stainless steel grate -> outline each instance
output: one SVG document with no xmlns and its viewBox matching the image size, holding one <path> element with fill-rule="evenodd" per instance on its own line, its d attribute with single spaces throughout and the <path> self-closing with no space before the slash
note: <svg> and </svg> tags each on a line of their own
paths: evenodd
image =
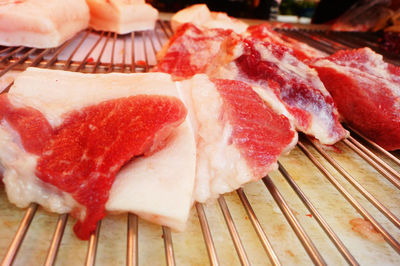
<svg viewBox="0 0 400 266">
<path fill-rule="evenodd" d="M 0 228 L 0 254 L 3 258 L 1 265 L 36 263 L 67 265 L 79 262 L 89 265 L 99 264 L 154 265 L 163 264 L 160 260 L 163 256 L 167 265 L 183 264 L 200 265 L 208 262 L 212 265 L 314 264 L 318 265 L 331 264 L 398 264 L 400 260 L 400 219 L 400 161 L 398 152 L 387 152 L 349 127 L 353 135 L 331 148 L 323 147 L 302 135 L 296 149 L 288 156 L 283 156 L 279 163 L 279 170 L 257 182 L 219 198 L 217 202 L 219 206 L 196 204 L 189 227 L 184 233 L 174 233 L 168 228 L 147 224 L 133 214 L 98 223 L 97 231 L 90 237 L 85 255 L 73 248 L 84 249 L 86 244 L 73 239 L 69 230 L 67 214 L 57 216 L 39 211 L 37 204 L 31 204 L 23 216 L 15 233 L 10 223 L 11 212 L 23 214 L 7 203 L 4 196 L 0 203 L 0 207 L 12 211 L 0 213 L 0 220 L 5 226 Z M 55 49 L 40 49 L 20 47 L 0 47 L 0 77 L 16 70 L 22 70 L 30 66 L 91 73 L 106 72 L 147 72 L 156 62 L 156 53 L 172 33 L 169 22 L 159 21 L 154 31 L 139 32 L 121 36 L 113 33 L 88 30 Z M 371 38 L 364 39 L 363 35 L 294 30 L 282 32 L 330 53 L 338 49 L 368 45 L 378 50 Z M 97 251 L 100 244 L 116 239 L 110 236 L 101 241 L 102 235 L 116 228 L 118 224 L 127 223 L 127 231 L 115 235 L 126 235 L 126 245 L 108 244 L 112 247 Z M 363 224 L 376 239 L 371 241 L 368 235 L 361 236 L 348 222 L 349 218 L 364 218 Z M 28 240 L 24 237 L 35 231 L 35 222 L 42 227 L 29 241 L 29 248 L 19 251 Z M 45 222 L 39 220 L 32 222 L 38 215 L 56 228 L 51 235 L 52 228 L 44 226 Z M 395 57 L 385 52 L 386 59 L 397 62 Z M 119 256 L 122 248 L 126 258 Z M 12 85 L 7 83 L 5 91 Z M 14 233 L 14 239 L 7 237 Z M 124 240 L 116 237 L 118 243 Z M 43 247 L 38 250 L 35 245 Z"/>
</svg>

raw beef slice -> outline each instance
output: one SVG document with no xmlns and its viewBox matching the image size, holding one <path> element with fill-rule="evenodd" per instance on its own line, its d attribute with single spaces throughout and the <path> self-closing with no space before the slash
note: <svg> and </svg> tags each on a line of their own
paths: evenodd
<svg viewBox="0 0 400 266">
<path fill-rule="evenodd" d="M 187 114 L 184 106 L 178 99 L 165 96 L 157 96 L 139 95 L 107 101 L 66 114 L 63 124 L 53 130 L 51 137 L 46 141 L 42 142 L 42 147 L 35 147 L 35 152 L 40 152 L 40 156 L 36 170 L 36 175 L 45 182 L 71 194 L 76 201 L 85 207 L 78 215 L 79 220 L 74 229 L 77 235 L 83 239 L 88 239 L 90 235 L 95 229 L 97 222 L 105 216 L 105 205 L 107 201 L 109 191 L 120 168 L 129 160 L 135 156 L 152 153 L 160 147 L 172 130 L 182 122 Z M 49 126 L 38 111 L 31 108 L 14 108 L 9 104 L 6 108 L 2 108 L 2 115 L 9 121 L 14 122 L 16 117 L 17 123 L 11 123 L 12 127 L 19 132 L 25 148 L 30 139 L 34 140 L 36 134 L 35 129 L 41 131 Z M 35 128 L 31 129 L 32 121 L 37 121 L 36 116 L 42 122 Z M 27 129 L 22 125 L 26 121 Z M 3 94 L 2 98 L 8 97 Z"/>
<path fill-rule="evenodd" d="M 184 229 L 190 212 L 195 178 L 196 162 L 196 145 L 193 132 L 187 119 L 174 130 L 164 148 L 149 156 L 142 156 L 126 164 L 117 175 L 110 192 L 106 207 L 107 212 L 117 213 L 130 212 L 137 214 L 141 218 L 180 231 Z M 40 111 L 53 128 L 58 128 L 64 121 L 64 115 L 71 112 L 109 100 L 138 95 L 163 96 L 180 97 L 176 83 L 172 81 L 170 75 L 163 73 L 146 73 L 124 74 L 120 73 L 100 74 L 89 74 L 34 68 L 29 68 L 17 77 L 8 95 L 12 98 L 13 105 L 32 108 Z M 48 211 L 59 213 L 69 213 L 76 209 L 82 209 L 81 205 L 75 201 L 69 193 L 62 191 L 56 187 L 44 182 L 35 175 L 37 162 L 39 156 L 25 150 L 22 146 L 18 132 L 12 129 L 4 119 L 0 126 L 0 163 L 3 167 L 4 183 L 9 201 L 18 207 L 25 208 L 32 202 L 38 203 Z"/>
<path fill-rule="evenodd" d="M 187 23 L 182 25 L 164 46 L 157 55 L 158 63 L 153 71 L 157 71 L 171 74 L 176 80 L 188 78 L 200 73 L 205 73 L 217 64 L 217 58 L 220 53 L 224 53 L 224 42 L 228 36 L 232 36 L 232 40 L 241 38 L 231 30 L 215 29 L 206 29 L 202 30 L 190 23 Z"/>
<path fill-rule="evenodd" d="M 332 98 L 319 78 L 317 72 L 296 58 L 292 49 L 278 44 L 261 41 L 251 38 L 247 38 L 240 42 L 232 41 L 230 46 L 226 55 L 229 59 L 224 59 L 219 62 L 229 62 L 221 65 L 218 71 L 214 71 L 212 75 L 218 77 L 239 80 L 246 82 L 252 85 L 266 102 L 280 112 L 286 115 L 294 124 L 297 130 L 301 131 L 318 139 L 323 144 L 333 144 L 346 137 L 348 133 L 339 122 L 338 118 L 339 116 Z"/>
<path fill-rule="evenodd" d="M 218 79 L 210 80 L 205 74 L 195 76 L 191 79 L 184 81 L 182 85 L 191 118 L 193 122 L 197 138 L 197 172 L 194 199 L 202 203 L 209 199 L 216 198 L 221 194 L 232 191 L 249 182 L 258 180 L 277 167 L 277 159 L 282 153 L 289 152 L 297 142 L 297 134 L 286 117 L 276 113 L 264 103 L 262 99 L 245 83 L 239 81 Z"/>
<path fill-rule="evenodd" d="M 289 47 L 293 50 L 293 55 L 301 61 L 315 58 L 324 57 L 328 55 L 315 49 L 308 45 L 302 42 L 296 40 L 277 32 L 268 24 L 264 23 L 265 24 L 261 24 L 250 26 L 245 33 L 253 38 L 263 41 L 276 43 L 284 46 Z"/>
<path fill-rule="evenodd" d="M 400 68 L 384 62 L 382 56 L 375 53 L 370 48 L 361 48 L 361 49 L 346 51 L 340 51 L 326 58 L 318 59 L 311 64 L 318 72 L 321 79 L 331 94 L 341 114 L 346 122 L 360 132 L 387 150 L 395 150 L 400 149 Z"/>
</svg>

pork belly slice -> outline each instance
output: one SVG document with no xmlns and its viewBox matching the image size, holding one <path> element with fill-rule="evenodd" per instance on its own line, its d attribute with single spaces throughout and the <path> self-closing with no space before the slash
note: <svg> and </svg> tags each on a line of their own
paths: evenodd
<svg viewBox="0 0 400 266">
<path fill-rule="evenodd" d="M 277 168 L 277 159 L 282 153 L 289 152 L 297 142 L 297 134 L 286 117 L 276 113 L 264 103 L 260 97 L 245 83 L 239 81 L 218 79 L 211 80 L 205 75 L 198 75 L 181 83 L 183 93 L 185 97 L 194 126 L 197 139 L 197 172 L 194 199 L 199 202 L 205 202 L 210 199 L 215 199 L 221 194 L 232 191 L 249 182 L 258 180 L 268 174 L 268 172 Z"/>
<path fill-rule="evenodd" d="M 175 31 L 182 25 L 186 23 L 191 23 L 201 28 L 214 28 L 229 29 L 239 34 L 244 33 L 249 25 L 244 22 L 229 16 L 223 12 L 211 12 L 208 8 L 206 4 L 196 4 L 183 9 L 172 16 L 171 21 L 171 25 L 173 30 Z"/>
<path fill-rule="evenodd" d="M 229 40 L 235 39 L 240 40 L 240 36 L 230 30 L 218 29 L 206 29 L 202 30 L 193 24 L 187 23 L 180 27 L 170 39 L 157 54 L 158 63 L 153 71 L 157 71 L 171 74 L 176 80 L 179 80 L 189 78 L 199 73 L 205 73 L 218 66 L 218 58 L 220 54 L 226 52 L 225 43 L 230 35 Z"/>
<path fill-rule="evenodd" d="M 342 126 L 339 121 L 339 116 L 335 105 L 332 98 L 319 78 L 317 72 L 296 58 L 292 49 L 278 44 L 262 41 L 249 37 L 240 42 L 233 40 L 227 50 L 225 54 L 227 58 L 220 60 L 221 64 L 218 71 L 214 71 L 209 74 L 216 77 L 240 80 L 246 82 L 252 85 L 263 99 L 277 111 L 286 115 L 294 124 L 297 130 L 303 132 L 316 138 L 323 144 L 333 144 L 342 139 L 347 137 L 348 133 Z"/>
<path fill-rule="evenodd" d="M 75 228 L 79 237 L 86 239 L 95 224 L 94 220 L 82 220 L 86 213 L 98 218 L 102 215 L 100 206 L 89 205 L 82 191 L 96 185 L 96 182 L 76 189 L 75 179 L 85 180 L 85 174 L 97 179 L 111 173 L 117 173 L 124 160 L 115 160 L 124 154 L 134 152 L 129 147 L 136 144 L 132 140 L 160 121 L 152 121 L 158 117 L 162 121 L 175 113 L 175 122 L 168 123 L 149 139 L 141 146 L 144 152 L 153 152 L 158 144 L 164 144 L 167 148 L 156 152 L 151 156 L 139 158 L 139 162 L 132 161 L 125 166 L 116 180 L 138 186 L 133 189 L 141 191 L 140 200 L 150 202 L 147 207 L 139 204 L 135 194 L 128 195 L 119 192 L 120 186 L 101 193 L 105 187 L 111 188 L 112 182 L 105 184 L 99 183 L 100 187 L 89 192 L 98 203 L 105 205 L 109 194 L 110 211 L 127 211 L 136 212 L 151 221 L 181 229 L 187 220 L 192 199 L 195 170 L 195 145 L 193 133 L 186 120 L 168 137 L 167 142 L 163 140 L 177 123 L 182 122 L 185 108 L 177 98 L 179 93 L 168 75 L 160 73 L 134 74 L 86 74 L 30 68 L 19 76 L 8 94 L 13 106 L 21 106 L 36 110 L 50 125 L 54 135 L 39 154 L 25 145 L 24 138 L 4 118 L 0 128 L 0 162 L 4 167 L 4 181 L 10 201 L 20 207 L 25 207 L 31 202 L 36 202 L 55 212 L 71 212 L 80 219 L 80 225 Z M 141 118 L 116 125 L 116 120 L 130 118 L 123 115 L 139 108 L 127 108 L 125 101 L 131 97 L 148 100 L 143 106 L 143 116 L 146 120 L 127 136 L 117 136 L 126 126 L 140 122 Z M 101 135 L 100 125 L 96 120 L 116 129 Z M 149 208 L 154 200 L 153 190 L 157 192 L 158 208 Z M 171 151 L 179 149 L 185 141 L 185 149 L 171 158 Z M 68 160 L 78 160 L 82 160 L 78 163 L 71 163 L 76 166 L 68 171 Z M 75 121 L 86 119 L 92 123 L 79 123 Z M 170 173 L 165 171 L 165 163 L 171 167 Z M 148 111 L 161 115 L 145 116 Z M 134 133 L 136 129 L 145 126 L 138 134 Z M 54 178 L 65 175 L 64 179 Z M 116 148 L 115 143 L 123 145 Z M 103 145 L 110 141 L 112 145 Z M 90 150 L 90 144 L 96 148 Z M 76 147 L 77 142 L 83 147 Z M 164 162 L 162 167 L 158 161 Z M 131 158 L 125 155 L 125 160 Z M 183 163 L 186 168 L 180 168 Z M 88 171 L 93 168 L 97 171 Z"/>
<path fill-rule="evenodd" d="M 345 122 L 387 150 L 395 150 L 400 149 L 400 68 L 396 66 L 384 62 L 382 56 L 374 52 L 368 48 L 363 48 L 355 50 L 340 51 L 326 58 L 317 59 L 310 65 L 318 71 L 319 76 L 331 94 Z"/>
<path fill-rule="evenodd" d="M 13 46 L 24 46 L 40 48 L 49 48 L 56 47 L 60 45 L 80 31 L 87 28 L 89 20 L 89 10 L 85 0 L 72 0 L 68 1 L 60 0 L 50 0 L 46 1 L 38 0 L 22 0 L 20 1 L 2 1 L 0 4 L 0 45 Z"/>
<path fill-rule="evenodd" d="M 308 60 L 315 58 L 326 57 L 327 54 L 316 49 L 304 43 L 284 35 L 274 30 L 269 24 L 263 23 L 264 24 L 253 25 L 248 27 L 246 33 L 243 35 L 250 36 L 255 39 L 262 41 L 270 42 L 282 45 L 291 48 L 293 51 L 293 55 L 301 61 Z"/>
<path fill-rule="evenodd" d="M 149 4 L 146 4 L 144 0 L 86 0 L 89 6 L 90 12 L 90 26 L 96 30 L 101 30 L 115 32 L 121 34 L 125 34 L 134 31 L 140 31 L 154 29 L 156 20 L 158 19 L 158 11 Z"/>
</svg>

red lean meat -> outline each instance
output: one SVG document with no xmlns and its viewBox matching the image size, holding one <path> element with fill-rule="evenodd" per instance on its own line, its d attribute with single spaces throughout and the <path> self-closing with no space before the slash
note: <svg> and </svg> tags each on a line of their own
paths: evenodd
<svg viewBox="0 0 400 266">
<path fill-rule="evenodd" d="M 278 114 L 268 107 L 249 85 L 240 81 L 216 79 L 210 81 L 206 75 L 197 75 L 190 79 L 182 82 L 182 91 L 185 96 L 185 101 L 189 107 L 189 112 L 197 137 L 197 170 L 194 200 L 204 202 L 211 198 L 216 198 L 221 194 L 233 191 L 248 182 L 258 180 L 277 167 L 276 161 L 281 154 L 290 151 L 297 142 L 297 134 L 286 117 Z"/>
<path fill-rule="evenodd" d="M 108 210 L 121 211 L 139 211 L 150 219 L 150 215 L 158 216 L 156 222 L 182 229 L 189 212 L 195 172 L 195 154 L 193 134 L 185 120 L 186 110 L 182 102 L 174 96 L 179 94 L 168 75 L 155 73 L 129 75 L 125 74 L 82 74 L 62 71 L 31 69 L 20 74 L 9 93 L 1 96 L 0 119 L 0 161 L 4 169 L 4 181 L 9 200 L 22 208 L 31 202 L 37 202 L 49 210 L 61 213 L 70 212 L 79 220 L 75 230 L 80 238 L 87 239 L 90 232 L 94 230 L 97 221 L 105 215 L 105 206 L 109 197 L 114 202 Z M 186 166 L 178 169 L 184 176 L 172 169 L 172 180 L 165 180 L 158 178 L 162 174 L 170 178 L 170 173 L 158 173 L 157 159 L 148 160 L 143 157 L 138 164 L 131 162 L 124 169 L 125 175 L 116 177 L 126 183 L 135 178 L 138 187 L 148 187 L 150 182 L 158 195 L 142 193 L 140 199 L 121 195 L 114 188 L 109 192 L 119 169 L 134 156 L 156 152 L 158 160 L 168 161 L 171 153 L 181 146 L 181 140 L 185 141 L 187 147 L 182 158 L 172 156 L 179 164 L 170 161 L 170 166 L 179 167 L 182 159 Z M 161 212 L 156 208 L 150 209 L 145 205 L 137 203 L 144 199 L 152 202 L 151 197 L 156 199 L 167 211 Z M 143 165 L 148 165 L 154 175 L 142 179 Z M 169 192 L 163 192 L 161 187 L 174 193 L 176 204 L 170 205 L 171 201 L 163 199 L 171 196 Z M 168 182 L 180 182 L 179 186 Z M 122 196 L 125 202 L 118 203 Z M 166 145 L 162 152 L 157 150 Z M 167 210 L 175 207 L 174 211 Z"/>
<path fill-rule="evenodd" d="M 309 67 L 294 56 L 294 52 L 290 48 L 274 43 L 270 43 L 251 38 L 247 38 L 238 43 L 235 38 L 225 55 L 229 58 L 221 60 L 222 64 L 219 71 L 213 71 L 214 76 L 231 79 L 240 80 L 252 84 L 263 99 L 281 113 L 285 114 L 295 125 L 298 130 L 314 137 L 324 144 L 332 144 L 346 137 L 348 133 L 340 124 L 338 118 L 338 113 L 332 98 L 317 75 L 317 72 Z"/>
<path fill-rule="evenodd" d="M 340 113 L 346 122 L 366 136 L 388 150 L 393 150 L 400 149 L 400 68 L 384 62 L 382 56 L 375 53 L 370 48 L 362 48 L 362 49 L 347 51 L 340 51 L 326 58 L 318 59 L 314 61 L 311 65 L 317 70 L 320 77 L 331 94 L 338 107 Z"/>
<path fill-rule="evenodd" d="M 219 55 L 220 51 L 224 51 L 222 45 L 229 35 L 233 38 L 240 38 L 239 36 L 230 30 L 216 29 L 206 29 L 203 31 L 192 24 L 187 23 L 178 28 L 178 29 L 174 35 L 164 46 L 161 51 L 157 54 L 158 62 L 157 66 L 153 69 L 154 73 L 158 71 L 172 74 L 175 79 L 183 79 L 191 77 L 198 73 L 205 73 L 211 67 L 216 64 L 216 59 Z"/>
<path fill-rule="evenodd" d="M 27 151 L 40 156 L 36 170 L 36 175 L 42 180 L 70 194 L 77 202 L 85 207 L 78 216 L 79 220 L 74 229 L 78 236 L 83 239 L 88 239 L 91 232 L 95 229 L 97 221 L 101 220 L 105 214 L 105 207 L 108 197 L 108 193 L 121 166 L 134 156 L 154 152 L 166 138 L 174 127 L 178 126 L 184 119 L 186 113 L 185 108 L 178 99 L 164 96 L 135 96 L 103 102 L 80 110 L 65 114 L 65 121 L 58 127 L 53 129 L 43 115 L 35 109 L 28 107 L 16 107 L 9 102 L 7 95 L 2 95 L 0 102 L 3 106 L 1 113 L 12 128 L 18 132 L 23 146 Z"/>
<path fill-rule="evenodd" d="M 331 97 L 318 77 L 317 72 L 296 58 L 292 49 L 276 43 L 271 43 L 250 37 L 244 38 L 228 30 L 205 29 L 203 31 L 190 24 L 186 24 L 179 29 L 159 56 L 160 62 L 156 68 L 158 71 L 167 72 L 178 78 L 186 78 L 198 73 L 205 73 L 212 77 L 243 81 L 249 83 L 260 95 L 263 99 L 279 113 L 286 115 L 294 124 L 298 130 L 315 137 L 323 144 L 332 144 L 347 136 L 347 132 L 338 121 L 338 113 Z M 198 43 L 193 44 L 196 39 Z"/>
<path fill-rule="evenodd" d="M 293 50 L 293 55 L 297 57 L 301 61 L 310 59 L 315 58 L 324 57 L 328 55 L 315 49 L 308 45 L 302 42 L 296 40 L 284 35 L 277 32 L 268 24 L 257 24 L 259 25 L 254 25 L 247 28 L 245 35 L 248 35 L 255 39 L 268 42 L 279 44 L 284 46 L 289 47 Z"/>
</svg>

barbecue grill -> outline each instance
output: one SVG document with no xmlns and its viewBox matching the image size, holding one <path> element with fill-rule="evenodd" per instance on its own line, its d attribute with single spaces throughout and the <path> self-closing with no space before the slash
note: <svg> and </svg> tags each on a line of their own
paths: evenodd
<svg viewBox="0 0 400 266">
<path fill-rule="evenodd" d="M 400 155 L 399 151 L 389 153 L 348 126 L 352 136 L 331 147 L 323 147 L 307 136 L 301 135 L 297 146 L 289 155 L 282 156 L 279 162 L 279 169 L 261 180 L 236 191 L 222 196 L 214 204 L 195 204 L 186 230 L 181 233 L 171 232 L 170 228 L 154 225 L 140 219 L 134 214 L 109 215 L 99 223 L 97 229 L 88 242 L 78 240 L 72 233 L 72 221 L 68 221 L 68 214 L 58 215 L 45 212 L 33 203 L 24 211 L 7 202 L 4 189 L 0 189 L 0 251 L 1 265 L 30 265 L 34 264 L 57 265 L 83 264 L 88 265 L 164 265 L 205 265 L 282 265 L 292 264 L 373 265 L 379 263 L 387 265 L 398 265 L 400 261 Z M 56 49 L 40 49 L 21 47 L 0 47 L 0 77 L 7 75 L 13 70 L 22 70 L 31 66 L 89 73 L 126 72 L 148 72 L 156 62 L 156 53 L 172 34 L 169 22 L 160 20 L 154 30 L 121 35 L 102 31 L 85 30 Z M 315 30 L 281 29 L 282 33 L 329 53 L 337 50 L 367 46 L 384 55 L 386 60 L 395 64 L 400 64 L 400 56 L 383 50 L 378 46 L 378 35 L 371 33 L 350 33 Z M 4 92 L 13 84 L 6 84 Z"/>
</svg>

